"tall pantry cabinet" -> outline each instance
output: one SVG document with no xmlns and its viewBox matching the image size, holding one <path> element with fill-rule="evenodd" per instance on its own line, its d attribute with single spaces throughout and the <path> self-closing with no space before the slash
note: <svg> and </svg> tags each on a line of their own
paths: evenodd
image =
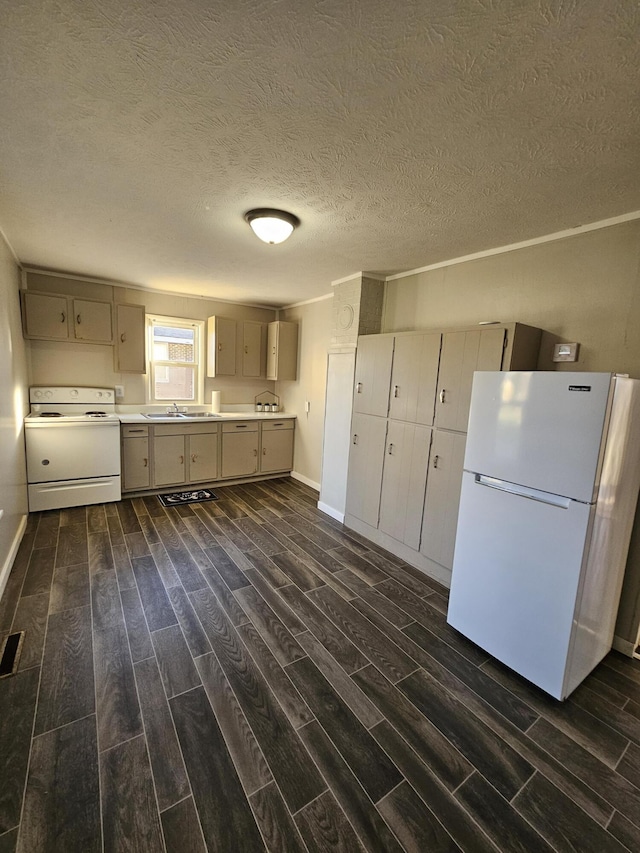
<svg viewBox="0 0 640 853">
<path fill-rule="evenodd" d="M 478 370 L 535 370 L 542 331 L 521 324 L 511 323 L 446 331 L 410 332 L 364 336 L 358 340 L 345 524 L 446 583 L 451 572 L 473 371 Z"/>
</svg>

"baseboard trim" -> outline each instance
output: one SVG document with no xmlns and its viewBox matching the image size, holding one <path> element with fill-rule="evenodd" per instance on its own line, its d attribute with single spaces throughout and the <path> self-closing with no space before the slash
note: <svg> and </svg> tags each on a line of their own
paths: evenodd
<svg viewBox="0 0 640 853">
<path fill-rule="evenodd" d="M 291 471 L 291 477 L 294 479 L 299 481 L 313 489 L 319 492 L 320 490 L 320 484 L 301 474 L 295 471 Z"/>
<path fill-rule="evenodd" d="M 618 636 L 614 636 L 612 644 L 613 649 L 629 657 L 633 657 L 635 652 L 636 647 L 635 644 Z"/>
<path fill-rule="evenodd" d="M 2 597 L 19 547 L 23 538 L 27 523 L 28 514 L 24 514 L 21 519 L 8 554 L 0 573 L 0 598 Z"/>
<path fill-rule="evenodd" d="M 317 508 L 323 512 L 343 524 L 344 520 L 345 514 L 339 511 L 320 501 L 317 502 Z"/>
</svg>

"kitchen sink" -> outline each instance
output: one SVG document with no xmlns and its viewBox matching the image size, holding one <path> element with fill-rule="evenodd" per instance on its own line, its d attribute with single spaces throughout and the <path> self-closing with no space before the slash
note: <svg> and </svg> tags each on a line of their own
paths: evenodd
<svg viewBox="0 0 640 853">
<path fill-rule="evenodd" d="M 179 419 L 214 418 L 220 417 L 219 414 L 208 412 L 192 412 L 183 413 L 169 412 L 167 413 L 142 413 L 145 418 L 152 419 Z"/>
</svg>

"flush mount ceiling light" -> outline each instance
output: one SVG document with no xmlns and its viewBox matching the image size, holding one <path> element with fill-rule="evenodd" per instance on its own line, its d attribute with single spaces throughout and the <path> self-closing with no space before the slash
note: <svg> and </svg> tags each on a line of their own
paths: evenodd
<svg viewBox="0 0 640 853">
<path fill-rule="evenodd" d="M 288 238 L 296 227 L 300 224 L 300 220 L 294 215 L 284 211 L 273 209 L 262 208 L 251 210 L 245 213 L 244 218 L 258 237 L 265 242 L 271 244 L 281 243 Z"/>
</svg>

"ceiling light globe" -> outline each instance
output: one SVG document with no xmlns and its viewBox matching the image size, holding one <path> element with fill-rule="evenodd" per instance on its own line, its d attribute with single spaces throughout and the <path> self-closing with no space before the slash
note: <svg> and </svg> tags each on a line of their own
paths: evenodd
<svg viewBox="0 0 640 853">
<path fill-rule="evenodd" d="M 299 219 L 292 214 L 282 211 L 270 209 L 256 209 L 247 212 L 244 217 L 258 238 L 269 244 L 279 244 L 288 238 L 299 223 Z"/>
</svg>

